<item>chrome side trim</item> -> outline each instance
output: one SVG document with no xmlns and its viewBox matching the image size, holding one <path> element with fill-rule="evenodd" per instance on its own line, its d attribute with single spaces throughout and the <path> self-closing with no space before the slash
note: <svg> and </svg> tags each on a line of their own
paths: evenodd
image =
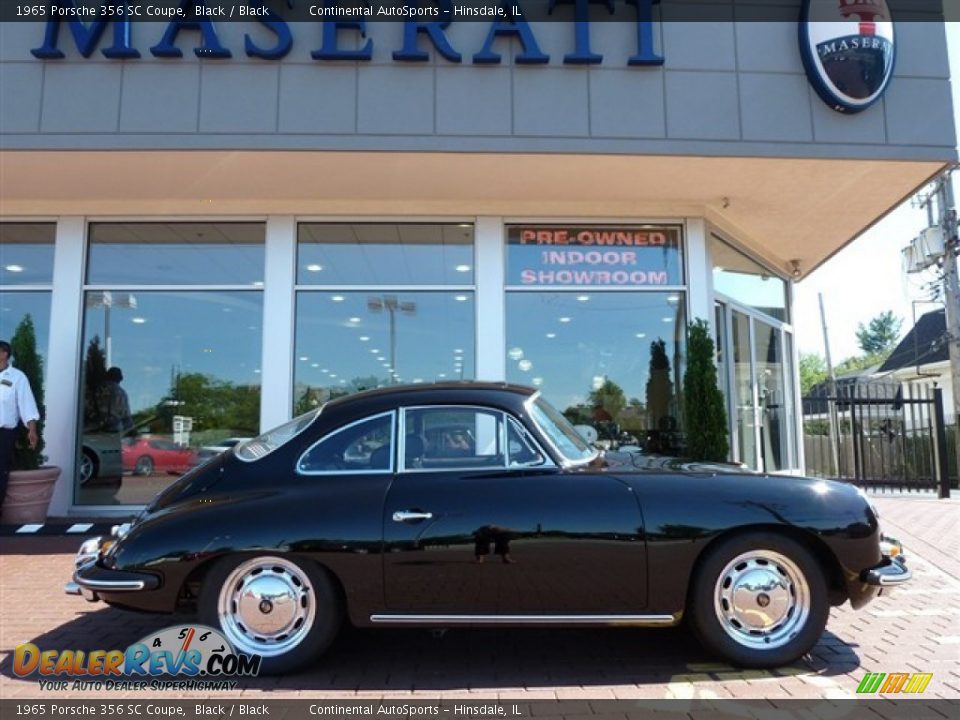
<svg viewBox="0 0 960 720">
<path fill-rule="evenodd" d="M 73 578 L 73 581 L 82 588 L 112 592 L 129 591 L 138 591 L 144 589 L 146 583 L 141 580 L 97 580 L 80 578 L 76 573 Z"/>
<path fill-rule="evenodd" d="M 371 622 L 379 624 L 391 624 L 408 625 L 415 624 L 480 625 L 606 625 L 667 626 L 676 624 L 678 620 L 674 615 L 526 615 L 520 614 L 482 615 L 374 614 L 369 617 Z"/>
</svg>

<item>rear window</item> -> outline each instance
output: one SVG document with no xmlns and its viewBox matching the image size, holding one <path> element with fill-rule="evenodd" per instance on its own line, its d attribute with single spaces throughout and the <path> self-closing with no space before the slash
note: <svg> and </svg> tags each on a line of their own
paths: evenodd
<svg viewBox="0 0 960 720">
<path fill-rule="evenodd" d="M 235 455 L 242 460 L 250 462 L 260 459 L 300 434 L 313 422 L 323 409 L 319 408 L 297 417 L 288 422 L 262 434 L 257 437 L 238 444 L 235 449 Z"/>
</svg>

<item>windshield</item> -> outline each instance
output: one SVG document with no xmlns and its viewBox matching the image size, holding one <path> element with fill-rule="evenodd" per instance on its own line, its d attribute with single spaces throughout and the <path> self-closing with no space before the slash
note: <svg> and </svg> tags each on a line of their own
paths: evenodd
<svg viewBox="0 0 960 720">
<path fill-rule="evenodd" d="M 235 448 L 235 455 L 242 460 L 250 462 L 260 459 L 287 442 L 305 430 L 319 414 L 322 408 L 304 414 L 257 437 L 238 444 Z"/>
<path fill-rule="evenodd" d="M 571 425 L 563 415 L 537 395 L 535 400 L 529 406 L 531 416 L 540 429 L 565 459 L 572 463 L 582 463 L 592 459 L 598 454 Z"/>
</svg>

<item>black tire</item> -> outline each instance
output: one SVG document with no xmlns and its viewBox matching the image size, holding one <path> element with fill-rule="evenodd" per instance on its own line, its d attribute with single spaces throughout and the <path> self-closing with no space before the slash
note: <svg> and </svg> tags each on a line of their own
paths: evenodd
<svg viewBox="0 0 960 720">
<path fill-rule="evenodd" d="M 809 549 L 793 539 L 771 532 L 753 532 L 732 537 L 711 548 L 698 564 L 692 579 L 687 617 L 694 633 L 706 648 L 737 666 L 748 668 L 767 668 L 787 665 L 799 659 L 815 645 L 823 633 L 829 613 L 829 602 L 827 585 L 817 560 Z M 769 593 L 749 589 L 735 580 L 740 577 L 746 584 L 748 572 L 755 578 L 773 581 Z M 776 608 L 788 608 L 782 614 Z M 750 622 L 757 622 L 756 628 L 750 626 Z M 735 596 L 740 602 L 730 602 Z M 739 588 L 740 594 L 732 594 Z"/>
<path fill-rule="evenodd" d="M 96 479 L 99 474 L 99 461 L 95 453 L 90 449 L 85 446 L 82 450 L 81 461 L 79 471 L 79 482 L 80 486 L 84 486 L 89 482 Z"/>
<path fill-rule="evenodd" d="M 300 669 L 315 661 L 333 642 L 342 624 L 344 613 L 340 595 L 334 581 L 326 570 L 305 559 L 277 554 L 230 556 L 216 562 L 204 579 L 198 600 L 198 615 L 201 623 L 220 630 L 237 651 L 261 655 L 260 675 L 279 675 Z M 237 642 L 237 630 L 225 627 L 220 610 L 221 592 L 230 593 L 225 583 L 235 586 L 237 581 L 231 578 L 255 561 L 267 568 L 274 564 L 283 563 L 299 571 L 301 580 L 306 580 L 312 592 L 305 594 L 306 602 L 313 604 L 314 611 L 310 625 L 296 645 L 276 655 L 265 643 L 263 652 Z"/>
<path fill-rule="evenodd" d="M 154 472 L 154 462 L 150 456 L 145 455 L 138 458 L 136 461 L 133 474 L 145 476 L 150 475 Z"/>
</svg>

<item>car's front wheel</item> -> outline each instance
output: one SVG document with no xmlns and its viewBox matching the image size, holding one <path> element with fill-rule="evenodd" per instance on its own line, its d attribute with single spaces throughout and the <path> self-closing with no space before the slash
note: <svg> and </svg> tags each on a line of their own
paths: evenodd
<svg viewBox="0 0 960 720">
<path fill-rule="evenodd" d="M 266 555 L 225 558 L 217 562 L 204 580 L 198 604 L 201 622 L 218 628 L 237 651 L 262 656 L 261 674 L 277 674 L 299 669 L 320 655 L 332 642 L 341 624 L 343 613 L 339 596 L 333 581 L 324 570 L 305 560 Z"/>
<path fill-rule="evenodd" d="M 689 614 L 692 628 L 704 646 L 741 667 L 765 668 L 786 665 L 798 659 L 812 648 L 823 633 L 829 613 L 829 603 L 826 582 L 815 557 L 805 546 L 789 538 L 772 533 L 757 532 L 733 537 L 712 548 L 699 565 L 692 583 Z"/>
</svg>

